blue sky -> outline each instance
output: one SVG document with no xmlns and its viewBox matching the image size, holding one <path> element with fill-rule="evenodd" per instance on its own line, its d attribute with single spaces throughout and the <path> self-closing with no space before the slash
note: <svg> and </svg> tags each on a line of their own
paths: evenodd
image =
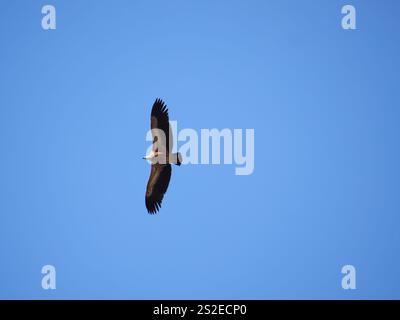
<svg viewBox="0 0 400 320">
<path fill-rule="evenodd" d="M 311 299 L 400 298 L 399 222 L 400 134 L 399 57 L 400 3 L 394 0 L 342 1 L 337 0 L 227 1 L 53 1 L 7 1 L 0 10 L 0 298 L 73 299 L 96 298 L 107 299 Z M 163 98 L 169 106 L 171 119 L 178 121 L 179 128 L 255 128 L 255 172 L 249 176 L 234 176 L 234 165 L 173 167 L 172 181 L 160 214 L 151 217 L 145 211 L 144 194 L 150 167 L 142 158 L 148 147 L 145 136 L 148 129 L 150 108 L 156 96 Z M 350 3 L 357 8 L 357 30 L 347 32 L 341 28 L 341 7 Z M 41 28 L 41 7 L 46 4 L 55 5 L 57 12 L 57 30 L 45 31 Z M 347 264 L 355 265 L 357 272 L 357 290 L 346 291 L 341 288 L 341 267 Z M 57 290 L 43 290 L 41 268 L 47 264 L 55 265 L 57 272 Z"/>
</svg>

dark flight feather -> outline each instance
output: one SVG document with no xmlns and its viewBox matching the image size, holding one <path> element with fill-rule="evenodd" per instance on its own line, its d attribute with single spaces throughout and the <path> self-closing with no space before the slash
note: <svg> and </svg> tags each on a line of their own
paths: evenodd
<svg viewBox="0 0 400 320">
<path fill-rule="evenodd" d="M 169 121 L 169 117 L 167 105 L 160 99 L 156 99 L 153 105 L 151 113 L 151 129 L 159 129 L 163 131 L 165 135 L 165 140 L 166 138 L 165 145 L 166 151 L 170 152 L 173 144 L 169 145 L 169 141 L 170 133 L 172 135 L 170 126 Z M 157 137 L 153 135 L 153 143 L 157 141 Z M 156 151 L 158 150 L 153 150 Z"/>
<path fill-rule="evenodd" d="M 151 167 L 151 171 L 148 183 L 147 185 L 145 202 L 148 213 L 153 214 L 157 213 L 161 206 L 164 195 L 166 192 L 170 181 L 171 175 L 171 165 L 169 164 L 164 165 L 160 164 L 153 164 Z"/>
</svg>

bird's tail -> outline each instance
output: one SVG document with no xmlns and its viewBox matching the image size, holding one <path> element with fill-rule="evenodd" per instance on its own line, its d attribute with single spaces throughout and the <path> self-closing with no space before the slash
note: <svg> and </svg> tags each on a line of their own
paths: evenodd
<svg viewBox="0 0 400 320">
<path fill-rule="evenodd" d="M 179 153 L 172 153 L 170 159 L 170 161 L 168 161 L 172 164 L 176 164 L 174 165 L 180 166 L 182 163 L 182 157 L 181 153 L 177 152 Z"/>
</svg>

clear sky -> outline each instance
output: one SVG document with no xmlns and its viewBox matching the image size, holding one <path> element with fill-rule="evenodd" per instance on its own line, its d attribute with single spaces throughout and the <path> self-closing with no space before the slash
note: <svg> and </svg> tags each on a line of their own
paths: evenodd
<svg viewBox="0 0 400 320">
<path fill-rule="evenodd" d="M 67 298 L 175 299 L 366 298 L 400 298 L 400 187 L 400 131 L 399 58 L 400 2 L 396 0 L 357 0 L 207 1 L 203 0 L 139 1 L 20 1 L 2 1 L 0 14 L 0 298 L 62 299 Z M 255 172 L 249 176 L 235 176 L 233 165 L 205 165 L 174 167 L 172 181 L 159 215 L 148 216 L 143 201 L 150 168 L 141 158 L 150 144 L 145 139 L 151 106 L 156 97 L 163 98 L 169 106 L 171 119 L 178 121 L 179 128 L 253 128 L 255 132 Z M 348 291 L 341 288 L 341 267 L 347 264 L 355 265 L 357 272 L 357 290 Z M 350 3 L 357 8 L 357 30 L 342 30 L 341 25 L 341 7 Z M 57 30 L 43 31 L 41 7 L 46 4 L 55 5 L 57 12 Z M 47 264 L 54 265 L 57 272 L 57 290 L 43 290 L 41 268 Z"/>
</svg>

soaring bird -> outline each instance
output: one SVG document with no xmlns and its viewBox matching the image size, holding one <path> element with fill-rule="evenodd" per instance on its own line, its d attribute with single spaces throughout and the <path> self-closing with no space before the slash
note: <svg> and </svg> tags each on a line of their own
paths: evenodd
<svg viewBox="0 0 400 320">
<path fill-rule="evenodd" d="M 153 140 L 152 150 L 148 156 L 142 158 L 151 161 L 151 169 L 149 178 L 146 189 L 145 202 L 146 207 L 149 214 L 154 214 L 158 212 L 161 207 L 164 195 L 167 191 L 171 176 L 171 163 L 180 166 L 182 162 L 182 158 L 180 153 L 172 153 L 173 143 L 172 131 L 170 126 L 167 106 L 161 99 L 157 98 L 152 106 L 151 115 L 151 129 Z"/>
</svg>

